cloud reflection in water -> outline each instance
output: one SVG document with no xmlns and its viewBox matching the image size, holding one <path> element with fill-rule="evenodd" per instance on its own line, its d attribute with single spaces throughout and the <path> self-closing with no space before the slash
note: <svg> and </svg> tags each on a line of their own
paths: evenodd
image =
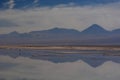
<svg viewBox="0 0 120 80">
<path fill-rule="evenodd" d="M 73 79 L 78 80 L 119 80 L 120 78 L 120 64 L 115 63 L 110 61 L 106 62 L 100 66 L 95 68 L 88 65 L 88 64 L 81 60 L 73 62 L 55 63 L 49 61 L 39 60 L 30 59 L 30 58 L 19 57 L 15 59 L 12 58 L 7 56 L 0 56 L 0 64 L 0 68 L 4 66 L 6 69 L 2 70 L 0 70 L 0 80 L 75 80 Z M 6 67 L 7 66 L 9 66 L 10 64 L 10 67 Z M 3 64 L 4 62 L 4 65 L 1 65 Z"/>
</svg>

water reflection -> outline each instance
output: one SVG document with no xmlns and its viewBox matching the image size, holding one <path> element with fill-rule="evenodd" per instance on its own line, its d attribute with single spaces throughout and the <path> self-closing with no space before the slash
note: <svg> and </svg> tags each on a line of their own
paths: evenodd
<svg viewBox="0 0 120 80">
<path fill-rule="evenodd" d="M 91 51 L 87 50 L 87 51 L 82 50 L 84 51 L 74 50 L 26 50 L 12 49 L 8 50 L 0 49 L 0 55 L 7 55 L 13 57 L 11 58 L 16 58 L 21 56 L 23 57 L 27 57 L 32 59 L 36 59 L 48 61 L 56 63 L 72 62 L 74 62 L 80 60 L 84 61 L 85 62 L 91 66 L 93 67 L 97 67 L 101 65 L 105 62 L 107 61 L 111 61 L 115 62 L 120 63 L 120 51 Z"/>
<path fill-rule="evenodd" d="M 100 66 L 95 68 L 90 66 L 85 62 L 81 60 L 80 60 L 73 62 L 55 63 L 48 61 L 33 59 L 32 59 L 25 57 L 12 58 L 8 56 L 2 56 L 1 54 L 0 59 L 0 68 L 5 68 L 2 70 L 0 69 L 0 80 L 75 80 L 73 79 L 78 80 L 119 80 L 120 78 L 120 64 L 110 61 L 105 62 L 105 63 Z"/>
</svg>

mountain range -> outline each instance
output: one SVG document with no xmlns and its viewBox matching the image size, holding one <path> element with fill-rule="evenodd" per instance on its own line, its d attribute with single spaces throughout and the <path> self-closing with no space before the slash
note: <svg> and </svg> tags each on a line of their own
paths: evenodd
<svg viewBox="0 0 120 80">
<path fill-rule="evenodd" d="M 120 45 L 120 29 L 118 29 L 110 31 L 104 29 L 104 28 L 97 24 L 94 24 L 92 25 L 86 29 L 80 32 L 80 31 L 73 29 L 58 28 L 54 28 L 47 30 L 36 31 L 32 31 L 28 33 L 19 33 L 15 31 L 8 34 L 1 34 L 0 37 L 0 44 L 24 44 L 41 45 Z"/>
</svg>

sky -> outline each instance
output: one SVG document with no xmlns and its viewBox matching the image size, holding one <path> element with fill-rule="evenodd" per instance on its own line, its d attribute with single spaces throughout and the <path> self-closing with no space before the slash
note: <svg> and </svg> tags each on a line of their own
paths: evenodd
<svg viewBox="0 0 120 80">
<path fill-rule="evenodd" d="M 32 59 L 24 57 L 12 58 L 8 56 L 0 56 L 0 79 L 3 80 L 75 80 L 73 79 L 78 80 L 119 80 L 120 78 L 120 64 L 110 61 L 106 62 L 100 66 L 99 66 L 95 68 L 90 66 L 86 63 L 84 61 L 80 60 L 73 62 L 57 63 L 53 63 L 48 61 Z"/>
<path fill-rule="evenodd" d="M 93 24 L 97 24 L 108 30 L 112 30 L 120 28 L 120 0 L 0 0 L 0 34 L 8 33 L 13 31 L 17 31 L 21 33 L 33 31 L 36 31 L 50 29 L 55 27 L 75 29 L 81 31 L 87 28 Z"/>
</svg>

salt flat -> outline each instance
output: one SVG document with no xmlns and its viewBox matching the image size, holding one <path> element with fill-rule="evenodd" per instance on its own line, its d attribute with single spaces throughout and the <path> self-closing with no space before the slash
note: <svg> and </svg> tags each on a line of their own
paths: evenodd
<svg viewBox="0 0 120 80">
<path fill-rule="evenodd" d="M 5 46 L 0 46 L 1 49 L 31 49 L 44 50 L 109 50 L 107 51 L 111 50 L 109 51 L 114 50 L 116 50 L 114 51 L 119 50 L 120 50 L 120 46 L 26 46 L 12 45 L 3 45 Z"/>
</svg>

